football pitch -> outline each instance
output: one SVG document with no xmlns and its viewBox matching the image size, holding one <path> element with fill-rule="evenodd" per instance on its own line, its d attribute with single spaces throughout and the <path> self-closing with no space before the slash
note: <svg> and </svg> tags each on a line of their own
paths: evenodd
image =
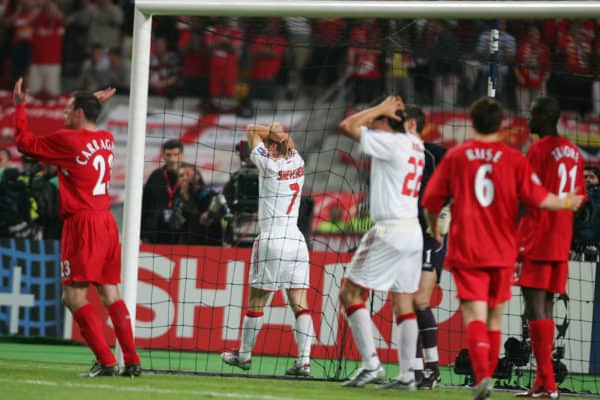
<svg viewBox="0 0 600 400">
<path fill-rule="evenodd" d="M 374 385 L 369 385 L 365 388 L 341 388 L 339 382 L 329 382 L 320 380 L 294 379 L 275 379 L 177 374 L 164 374 L 144 373 L 140 378 L 108 377 L 86 378 L 78 376 L 91 366 L 92 356 L 88 349 L 82 346 L 70 346 L 0 343 L 0 399 L 33 400 L 45 399 L 68 400 L 111 400 L 196 399 L 201 398 L 258 400 L 351 399 L 391 398 L 422 399 L 471 399 L 471 394 L 468 389 L 454 388 L 439 388 L 433 391 L 404 392 L 400 391 L 384 391 L 376 389 Z M 495 392 L 492 399 L 513 399 L 512 393 L 502 392 Z M 388 369 L 388 376 L 392 376 Z"/>
</svg>

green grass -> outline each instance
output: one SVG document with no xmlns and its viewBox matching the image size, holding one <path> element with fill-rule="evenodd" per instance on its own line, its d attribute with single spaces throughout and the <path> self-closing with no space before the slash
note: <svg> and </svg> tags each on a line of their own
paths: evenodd
<svg viewBox="0 0 600 400">
<path fill-rule="evenodd" d="M 470 391 L 463 389 L 439 389 L 432 391 L 406 392 L 377 390 L 373 385 L 360 389 L 340 387 L 339 382 L 329 382 L 318 380 L 292 379 L 251 379 L 247 377 L 235 377 L 180 374 L 158 374 L 144 373 L 141 378 L 133 379 L 117 377 L 83 378 L 78 375 L 90 368 L 93 356 L 85 346 L 44 345 L 9 343 L 0 343 L 0 399 L 37 400 L 41 399 L 74 400 L 151 400 L 155 399 L 168 400 L 197 399 L 201 398 L 259 400 L 341 399 L 345 400 L 379 398 L 432 399 L 471 399 Z M 213 362 L 218 355 L 187 353 L 148 352 L 143 350 L 141 354 L 144 360 L 152 360 L 154 369 L 171 369 L 177 365 L 191 369 L 195 365 L 208 363 L 213 365 L 213 373 L 224 373 L 239 372 L 223 367 L 221 361 Z M 261 364 L 264 369 L 276 365 L 276 373 L 284 371 L 290 360 L 261 356 Z M 498 392 L 493 395 L 494 399 L 512 399 L 512 393 Z M 386 366 L 389 377 L 396 373 L 395 366 Z"/>
</svg>

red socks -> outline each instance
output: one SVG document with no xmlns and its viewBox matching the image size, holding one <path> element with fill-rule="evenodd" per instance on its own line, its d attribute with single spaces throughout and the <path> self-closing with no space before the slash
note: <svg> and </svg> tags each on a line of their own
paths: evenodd
<svg viewBox="0 0 600 400">
<path fill-rule="evenodd" d="M 490 376 L 493 376 L 495 372 L 499 359 L 499 355 L 501 339 L 501 331 L 488 331 L 488 335 L 490 347 L 489 354 L 489 370 Z"/>
<path fill-rule="evenodd" d="M 106 341 L 102 331 L 101 324 L 93 308 L 90 304 L 86 304 L 73 313 L 73 317 L 80 329 L 82 335 L 93 352 L 95 354 L 97 361 L 106 366 L 115 365 L 117 362 Z"/>
<path fill-rule="evenodd" d="M 487 377 L 491 377 L 492 373 L 489 371 L 490 363 L 490 342 L 488 336 L 488 332 L 486 324 L 482 321 L 477 320 L 469 323 L 466 328 L 467 338 L 467 344 L 473 372 L 475 376 L 476 384 L 479 384 L 481 380 Z"/>
<path fill-rule="evenodd" d="M 123 351 L 124 361 L 126 365 L 136 364 L 140 364 L 140 359 L 136 351 L 130 315 L 123 300 L 118 300 L 107 308 L 112 321 L 115 333 Z"/>
<path fill-rule="evenodd" d="M 557 387 L 554 376 L 552 361 L 552 355 L 555 327 L 554 320 L 536 320 L 529 322 L 529 326 L 531 342 L 537 366 L 534 387 L 544 386 L 545 390 L 550 391 L 555 391 Z"/>
</svg>

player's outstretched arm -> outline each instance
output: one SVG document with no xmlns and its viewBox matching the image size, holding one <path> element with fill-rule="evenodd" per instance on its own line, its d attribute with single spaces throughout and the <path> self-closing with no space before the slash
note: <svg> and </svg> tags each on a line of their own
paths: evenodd
<svg viewBox="0 0 600 400">
<path fill-rule="evenodd" d="M 25 105 L 27 103 L 28 97 L 28 91 L 23 91 L 22 85 L 23 83 L 23 77 L 19 78 L 15 84 L 13 91 L 13 101 L 15 106 L 21 105 Z"/>
<path fill-rule="evenodd" d="M 356 113 L 347 117 L 338 124 L 338 129 L 345 135 L 356 141 L 360 141 L 361 127 L 370 125 L 374 120 L 380 117 L 386 117 L 401 121 L 400 117 L 396 115 L 396 110 L 404 110 L 404 104 L 402 98 L 398 96 L 389 96 L 379 104 Z"/>
<path fill-rule="evenodd" d="M 540 208 L 553 211 L 566 210 L 577 211 L 580 207 L 584 200 L 584 196 L 578 194 L 574 191 L 569 193 L 564 197 L 560 197 L 554 194 L 550 193 L 548 195 L 540 205 Z"/>
</svg>

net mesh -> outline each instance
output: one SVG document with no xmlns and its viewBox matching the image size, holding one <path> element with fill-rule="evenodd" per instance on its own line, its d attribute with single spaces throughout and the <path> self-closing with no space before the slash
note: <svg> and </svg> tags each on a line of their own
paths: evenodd
<svg viewBox="0 0 600 400">
<path fill-rule="evenodd" d="M 145 160 L 145 177 L 163 165 L 161 146 L 170 139 L 179 139 L 184 146 L 183 157 L 198 181 L 191 192 L 197 199 L 194 210 L 185 209 L 165 215 L 158 199 L 153 207 L 144 201 L 136 331 L 139 346 L 145 349 L 144 366 L 152 369 L 204 373 L 282 376 L 297 355 L 293 330 L 295 317 L 283 292 L 274 293 L 265 309 L 264 322 L 253 351 L 252 368 L 246 372 L 221 363 L 219 352 L 239 348 L 241 322 L 247 307 L 251 245 L 257 233 L 256 212 L 258 193 L 256 174 L 246 160 L 243 132 L 248 124 L 269 125 L 278 120 L 289 130 L 306 165 L 299 224 L 311 248 L 309 304 L 314 324 L 311 370 L 314 378 L 345 379 L 358 365 L 359 356 L 338 300 L 341 278 L 361 236 L 372 224 L 368 216 L 369 160 L 359 152 L 357 144 L 335 132 L 342 118 L 378 101 L 386 93 L 398 94 L 425 109 L 428 118 L 423 138 L 450 147 L 469 137 L 468 105 L 487 91 L 489 24 L 483 21 L 305 19 L 301 18 L 224 18 L 154 17 Z M 598 144 L 596 97 L 592 97 L 596 56 L 595 23 L 579 20 L 517 21 L 500 22 L 500 52 L 497 76 L 497 96 L 509 111 L 501 132 L 508 143 L 525 151 L 530 141 L 526 118 L 530 100 L 543 91 L 559 98 L 563 109 L 560 130 L 580 146 L 587 160 L 593 163 Z M 574 253 L 570 266 L 568 297 L 555 306 L 559 337 L 555 354 L 569 374 L 560 387 L 573 391 L 600 393 L 594 376 L 600 368 L 595 311 L 597 255 L 589 242 Z M 466 375 L 457 374 L 453 368 L 459 350 L 466 346 L 452 278 L 445 272 L 431 302 L 439 325 L 439 348 L 444 384 L 463 384 Z M 375 293 L 368 300 L 379 354 L 391 377 L 397 370 L 397 355 L 392 339 L 392 310 L 386 295 Z M 126 155 L 127 106 L 115 100 L 104 125 L 115 134 L 117 143 L 114 192 L 121 197 Z M 503 321 L 503 343 L 510 337 L 527 342 L 522 330 L 523 300 L 515 287 Z M 536 367 L 531 357 L 527 356 L 502 382 L 507 386 L 529 385 Z M 204 214 L 211 216 L 211 223 L 199 222 Z M 502 346 L 501 357 L 509 356 Z"/>
</svg>

